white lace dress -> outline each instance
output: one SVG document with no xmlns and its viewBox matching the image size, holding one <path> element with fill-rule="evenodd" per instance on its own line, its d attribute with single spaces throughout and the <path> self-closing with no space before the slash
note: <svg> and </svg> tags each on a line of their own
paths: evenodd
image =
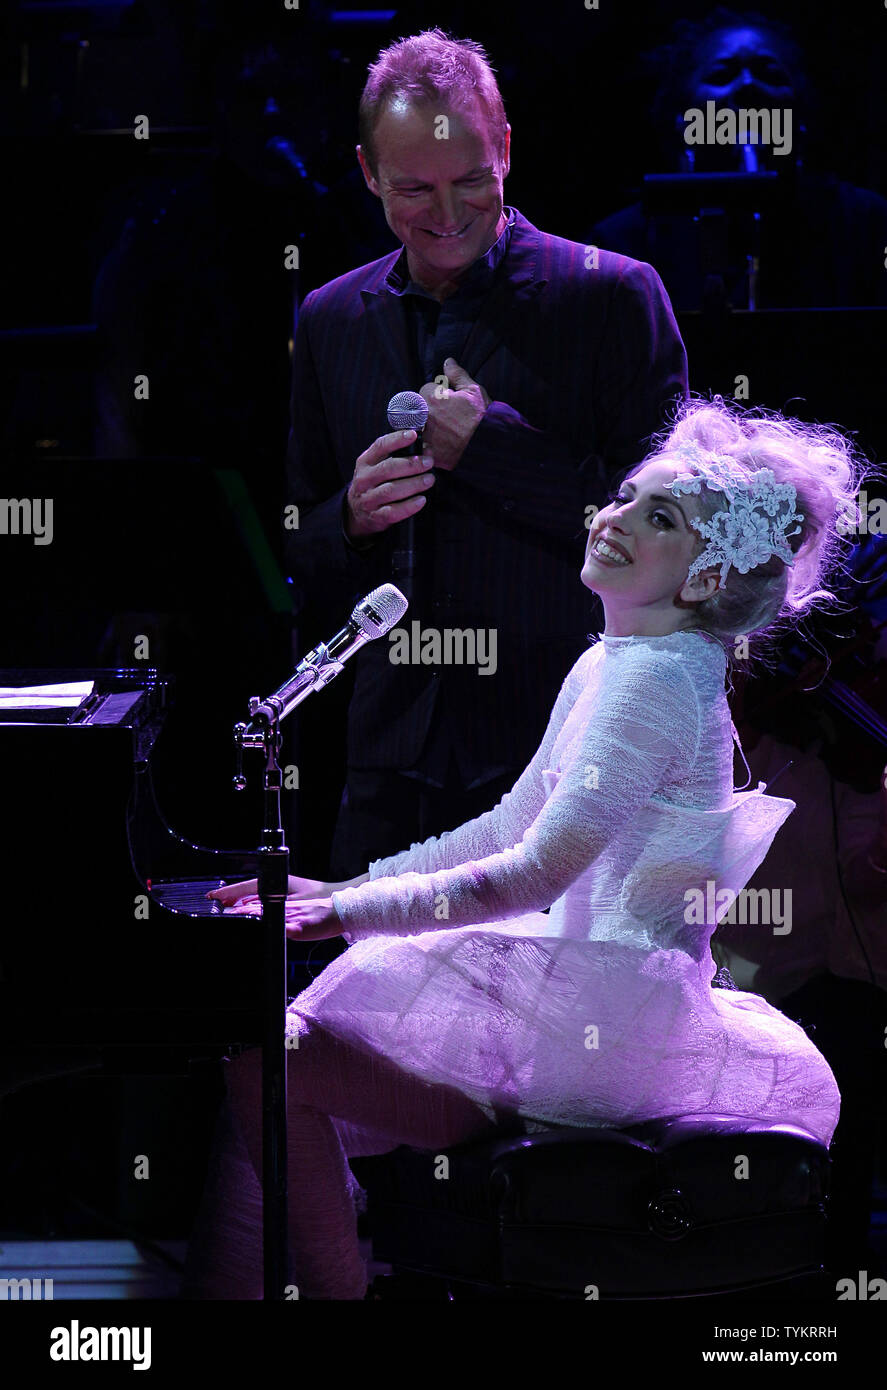
<svg viewBox="0 0 887 1390">
<path fill-rule="evenodd" d="M 828 1064 L 802 1029 L 756 994 L 711 988 L 716 968 L 708 945 L 719 915 L 712 895 L 727 887 L 736 895 L 759 865 L 796 803 L 755 791 L 732 791 L 733 728 L 724 688 L 725 656 L 719 644 L 702 633 L 684 631 L 666 636 L 601 637 L 577 661 L 562 686 L 541 745 L 510 793 L 493 809 L 456 829 L 370 866 L 370 882 L 332 896 L 349 945 L 290 1005 L 288 1027 L 296 1032 L 300 1014 L 353 1044 L 388 1057 L 415 1076 L 460 1088 L 493 1119 L 514 1111 L 530 1122 L 615 1127 L 678 1114 L 730 1114 L 797 1124 L 828 1144 L 838 1121 L 841 1096 Z M 702 912 L 684 895 L 699 888 L 709 906 Z"/>
</svg>

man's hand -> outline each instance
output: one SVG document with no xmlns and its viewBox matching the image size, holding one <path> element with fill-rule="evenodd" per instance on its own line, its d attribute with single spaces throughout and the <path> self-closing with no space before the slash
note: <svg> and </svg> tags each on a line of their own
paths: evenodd
<svg viewBox="0 0 887 1390">
<path fill-rule="evenodd" d="M 491 401 L 485 389 L 477 382 L 452 357 L 444 361 L 444 369 L 450 388 L 428 382 L 419 392 L 429 405 L 429 417 L 422 439 L 433 455 L 435 467 L 450 471 L 455 468 Z"/>
<path fill-rule="evenodd" d="M 389 458 L 394 451 L 402 449 L 415 440 L 416 431 L 394 431 L 379 437 L 357 459 L 354 475 L 347 491 L 345 528 L 350 541 L 366 539 L 415 514 L 425 506 L 425 494 L 433 486 L 434 478 L 431 468 L 436 461 L 427 450 L 424 454 L 405 458 Z"/>
</svg>

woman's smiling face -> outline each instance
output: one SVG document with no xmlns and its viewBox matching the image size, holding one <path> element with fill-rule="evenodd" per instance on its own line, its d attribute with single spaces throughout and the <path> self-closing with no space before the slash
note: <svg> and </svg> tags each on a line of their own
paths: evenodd
<svg viewBox="0 0 887 1390">
<path fill-rule="evenodd" d="M 703 571 L 688 583 L 686 575 L 704 540 L 690 522 L 699 514 L 695 495 L 677 498 L 666 490 L 669 483 L 686 470 L 686 464 L 670 464 L 667 460 L 643 465 L 626 478 L 606 506 L 595 516 L 589 535 L 581 576 L 583 584 L 601 597 L 606 615 L 605 632 L 609 635 L 664 635 L 693 624 L 692 605 L 716 592 L 719 574 L 717 567 Z M 601 541 L 610 541 L 623 557 L 609 557 L 596 548 Z"/>
</svg>

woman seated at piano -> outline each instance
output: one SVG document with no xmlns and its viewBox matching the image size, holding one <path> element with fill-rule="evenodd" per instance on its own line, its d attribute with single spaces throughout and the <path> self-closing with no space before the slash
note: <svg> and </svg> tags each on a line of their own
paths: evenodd
<svg viewBox="0 0 887 1390">
<path fill-rule="evenodd" d="M 733 662 L 761 657 L 783 629 L 834 598 L 824 585 L 841 558 L 841 519 L 850 514 L 864 469 L 841 433 L 716 401 L 691 401 L 593 519 L 578 580 L 603 600 L 604 626 L 566 675 L 539 749 L 510 792 L 482 816 L 371 865 L 361 877 L 333 885 L 291 875 L 286 934 L 302 941 L 342 935 L 349 945 L 287 1008 L 288 1162 L 290 1278 L 303 1298 L 357 1300 L 367 1296 L 367 1272 L 358 1244 L 355 1198 L 361 1193 L 347 1159 L 413 1145 L 434 1151 L 475 1139 L 560 1125 L 618 1128 L 669 1115 L 737 1114 L 800 1126 L 828 1145 L 839 1119 L 840 1095 L 829 1065 L 800 1026 L 755 993 L 711 987 L 716 970 L 709 939 L 796 806 L 791 800 L 733 787 L 734 728 L 724 683 Z M 261 1048 L 226 1062 L 227 1101 L 186 1271 L 183 1297 L 261 1298 Z M 255 881 L 214 893 L 231 911 L 256 912 Z"/>
</svg>

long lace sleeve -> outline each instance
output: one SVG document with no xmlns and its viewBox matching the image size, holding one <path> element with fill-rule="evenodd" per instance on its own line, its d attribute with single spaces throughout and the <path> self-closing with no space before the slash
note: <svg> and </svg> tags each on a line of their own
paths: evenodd
<svg viewBox="0 0 887 1390">
<path fill-rule="evenodd" d="M 517 842 L 539 813 L 547 796 L 541 772 L 548 768 L 551 750 L 563 723 L 586 683 L 588 664 L 595 651 L 591 648 L 582 654 L 565 678 L 552 710 L 546 731 L 536 753 L 511 790 L 490 810 L 452 830 L 411 845 L 409 849 L 370 863 L 370 880 L 392 877 L 408 872 L 427 873 L 435 869 L 451 868 L 468 861 L 486 858 Z"/>
<path fill-rule="evenodd" d="M 351 941 L 375 934 L 401 935 L 501 920 L 550 907 L 597 857 L 613 837 L 658 790 L 696 758 L 701 720 L 693 681 L 677 656 L 640 647 L 624 649 L 605 660 L 599 690 L 589 707 L 589 716 L 565 753 L 559 782 L 517 842 L 490 855 L 422 873 L 407 871 L 334 894 L 332 901 Z"/>
</svg>

